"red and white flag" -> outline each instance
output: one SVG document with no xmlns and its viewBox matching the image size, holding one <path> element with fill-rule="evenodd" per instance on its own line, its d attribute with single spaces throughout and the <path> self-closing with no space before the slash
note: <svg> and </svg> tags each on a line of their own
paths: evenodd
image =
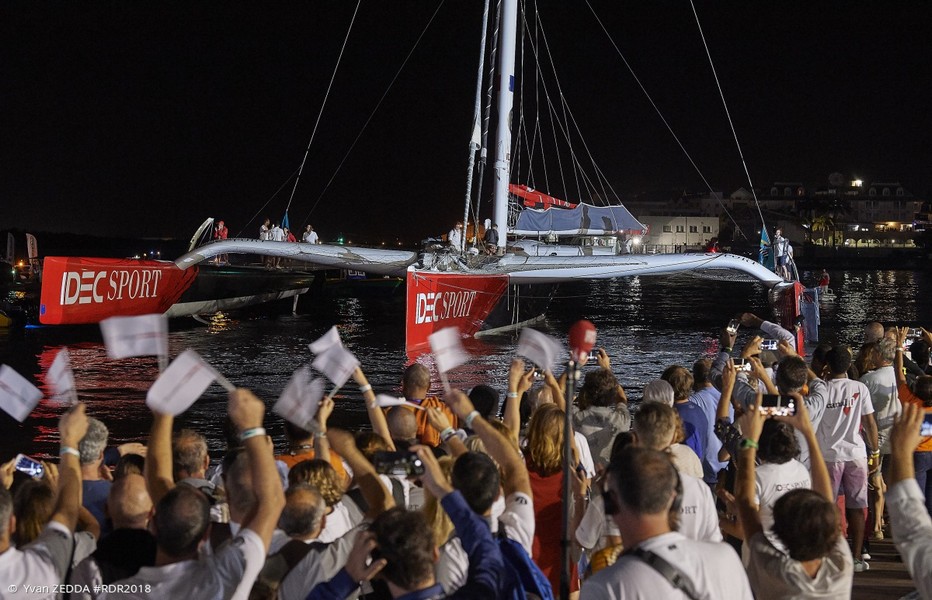
<svg viewBox="0 0 932 600">
<path fill-rule="evenodd" d="M 70 357 L 67 348 L 62 348 L 57 354 L 46 374 L 46 381 L 53 393 L 52 401 L 60 404 L 69 405 L 73 404 L 77 398 L 75 381 L 70 363 Z"/>
<path fill-rule="evenodd" d="M 317 355 L 312 363 L 313 368 L 326 376 L 333 384 L 337 388 L 342 387 L 360 364 L 353 354 L 341 346 L 332 346 L 321 354 Z"/>
<path fill-rule="evenodd" d="M 107 350 L 107 354 L 110 359 L 120 359 L 129 357 L 154 355 L 163 357 L 168 355 L 168 328 L 167 319 L 162 313 L 136 316 L 124 317 L 111 317 L 100 322 L 101 329 Z"/>
<path fill-rule="evenodd" d="M 165 414 L 179 415 L 188 409 L 218 377 L 218 373 L 193 350 L 188 349 L 178 356 L 161 374 L 147 392 L 146 404 L 154 411 Z"/>
<path fill-rule="evenodd" d="M 0 408 L 18 421 L 23 422 L 36 406 L 43 395 L 41 391 L 12 368 L 3 364 L 0 368 Z"/>
<path fill-rule="evenodd" d="M 445 373 L 467 362 L 470 357 L 463 347 L 460 332 L 458 327 L 448 327 L 432 333 L 428 338 L 436 363 L 439 373 Z"/>
<path fill-rule="evenodd" d="M 416 404 L 409 402 L 404 398 L 396 397 L 384 394 L 380 394 L 376 396 L 376 401 L 379 407 L 386 408 L 396 406 L 408 406 L 420 410 L 425 410 L 424 408 Z"/>
<path fill-rule="evenodd" d="M 552 371 L 558 357 L 562 351 L 562 347 L 558 341 L 552 337 L 530 328 L 524 328 L 521 332 L 516 353 L 527 358 L 540 368 L 547 370 Z"/>
<path fill-rule="evenodd" d="M 313 378 L 309 367 L 305 366 L 296 370 L 285 389 L 273 407 L 273 411 L 295 425 L 303 429 L 312 430 L 314 421 L 319 405 L 324 393 L 325 382 L 323 378 Z"/>
<path fill-rule="evenodd" d="M 315 341 L 309 344 L 309 349 L 313 354 L 318 355 L 323 353 L 335 346 L 342 347 L 342 343 L 336 326 L 334 326 L 325 333 L 325 334 Z"/>
</svg>

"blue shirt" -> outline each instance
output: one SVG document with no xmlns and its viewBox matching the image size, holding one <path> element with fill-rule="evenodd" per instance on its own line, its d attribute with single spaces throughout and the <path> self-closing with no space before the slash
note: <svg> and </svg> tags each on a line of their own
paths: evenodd
<svg viewBox="0 0 932 600">
<path fill-rule="evenodd" d="M 704 455 L 701 460 L 703 468 L 703 479 L 708 483 L 715 483 L 719 471 L 727 467 L 728 461 L 718 461 L 718 454 L 723 442 L 714 434 L 715 418 L 721 393 L 713 387 L 706 387 L 692 395 L 689 399 L 689 403 L 695 404 L 701 409 L 707 420 L 707 427 L 705 443 L 703 450 Z M 733 421 L 733 408 L 729 405 L 729 421 Z"/>
<path fill-rule="evenodd" d="M 685 444 L 695 451 L 698 457 L 702 460 L 705 454 L 704 450 L 707 444 L 707 438 L 710 428 L 708 421 L 702 409 L 696 404 L 687 401 L 685 402 L 674 403 L 674 407 L 677 411 L 684 425 L 686 436 Z"/>
</svg>

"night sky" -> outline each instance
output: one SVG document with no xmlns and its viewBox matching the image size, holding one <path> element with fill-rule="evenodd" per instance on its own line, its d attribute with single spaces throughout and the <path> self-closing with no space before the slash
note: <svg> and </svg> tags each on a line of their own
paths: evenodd
<svg viewBox="0 0 932 600">
<path fill-rule="evenodd" d="M 148 237 L 188 237 L 207 215 L 225 219 L 232 233 L 255 237 L 261 217 L 282 215 L 356 5 L 355 1 L 319 1 L 279 3 L 3 2 L 0 11 L 0 228 Z M 697 0 L 697 8 L 755 185 L 764 186 L 776 180 L 823 184 L 834 170 L 869 181 L 898 181 L 919 197 L 932 191 L 932 125 L 928 101 L 932 60 L 926 29 L 932 21 L 932 5 L 924 2 L 752 2 Z M 327 184 L 438 5 L 436 0 L 363 2 L 289 214 L 294 229 L 310 221 L 327 241 L 338 234 L 411 240 L 446 231 L 461 214 L 479 44 L 481 1 L 446 0 L 395 84 L 329 188 Z M 655 114 L 583 1 L 540 3 L 541 18 L 569 105 L 600 168 L 622 196 L 663 189 L 704 190 L 703 184 Z M 747 184 L 688 1 L 591 1 L 594 8 L 714 188 L 728 193 Z"/>
</svg>

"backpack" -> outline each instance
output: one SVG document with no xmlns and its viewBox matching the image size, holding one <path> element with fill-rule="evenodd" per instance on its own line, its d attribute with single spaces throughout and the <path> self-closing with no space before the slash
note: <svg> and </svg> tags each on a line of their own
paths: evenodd
<svg viewBox="0 0 932 600">
<path fill-rule="evenodd" d="M 504 531 L 504 527 L 500 526 L 497 535 L 498 544 L 503 556 L 510 580 L 509 593 L 506 597 L 516 600 L 522 600 L 526 598 L 533 600 L 554 600 L 553 590 L 548 578 L 544 574 L 536 563 L 531 558 L 521 544 L 507 537 Z"/>
</svg>

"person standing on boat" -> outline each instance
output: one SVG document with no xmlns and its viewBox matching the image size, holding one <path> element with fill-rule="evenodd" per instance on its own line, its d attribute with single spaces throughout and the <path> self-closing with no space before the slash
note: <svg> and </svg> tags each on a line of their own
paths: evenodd
<svg viewBox="0 0 932 600">
<path fill-rule="evenodd" d="M 278 223 L 273 224 L 269 234 L 270 235 L 269 239 L 272 241 L 280 242 L 285 240 L 285 232 Z M 281 257 L 273 257 L 270 266 L 277 268 L 281 268 Z"/>
<path fill-rule="evenodd" d="M 297 240 L 295 236 L 291 231 L 288 227 L 284 228 L 284 233 L 285 241 L 292 242 L 296 242 Z"/>
<path fill-rule="evenodd" d="M 271 230 L 272 228 L 270 219 L 266 218 L 262 226 L 260 226 L 259 239 L 263 241 L 270 240 L 271 238 Z"/>
<path fill-rule="evenodd" d="M 448 242 L 452 248 L 458 251 L 463 251 L 463 222 L 457 222 L 455 226 L 448 234 Z"/>
<path fill-rule="evenodd" d="M 228 239 L 228 229 L 225 225 L 224 220 L 219 220 L 214 231 L 214 240 L 224 240 Z M 218 265 L 228 262 L 228 255 L 218 255 L 216 259 Z"/>
<path fill-rule="evenodd" d="M 306 230 L 303 234 L 302 238 L 303 242 L 313 244 L 320 244 L 321 242 L 318 235 L 310 224 L 306 225 Z"/>
<path fill-rule="evenodd" d="M 821 275 L 818 285 L 820 289 L 820 294 L 823 295 L 827 293 L 830 282 L 830 277 L 826 269 L 823 269 Z"/>
<path fill-rule="evenodd" d="M 497 226 L 494 222 L 486 229 L 483 240 L 485 244 L 486 253 L 490 255 L 495 255 L 497 252 L 497 248 L 499 239 L 499 235 L 497 230 Z"/>
<path fill-rule="evenodd" d="M 785 279 L 788 279 L 787 262 L 788 256 L 786 247 L 789 242 L 782 235 L 782 229 L 776 229 L 773 245 L 775 254 L 776 268 L 776 273 Z"/>
</svg>

